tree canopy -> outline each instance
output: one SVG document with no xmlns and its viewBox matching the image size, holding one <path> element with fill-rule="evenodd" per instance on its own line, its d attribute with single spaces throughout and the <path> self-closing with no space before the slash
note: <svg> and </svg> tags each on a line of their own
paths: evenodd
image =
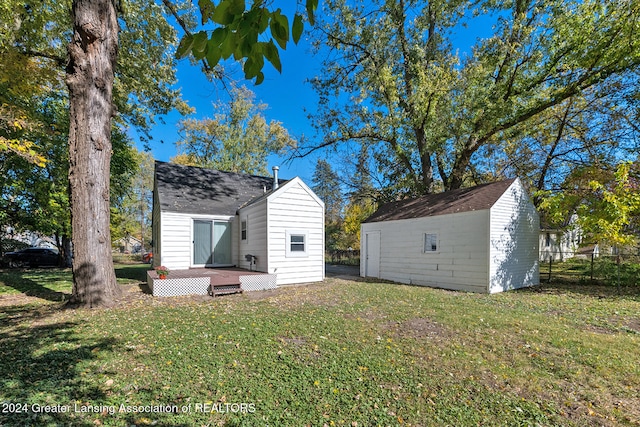
<svg viewBox="0 0 640 427">
<path fill-rule="evenodd" d="M 398 0 L 394 2 L 330 0 L 325 4 L 326 15 L 320 19 L 314 42 L 318 52 L 328 50 L 321 74 L 312 82 L 320 98 L 319 109 L 312 119 L 324 138 L 321 142 L 305 147 L 307 153 L 324 147 L 355 143 L 365 145 L 374 156 L 378 174 L 384 177 L 388 197 L 425 194 L 441 188 L 450 189 L 514 173 L 515 156 L 523 157 L 536 141 L 543 152 L 554 158 L 568 151 L 578 154 L 611 143 L 577 131 L 578 122 L 590 129 L 605 115 L 609 117 L 628 115 L 630 102 L 614 102 L 632 94 L 640 60 L 640 2 L 566 1 L 565 0 L 492 2 Z M 574 147 L 554 145 L 564 111 L 572 119 Z M 492 28 L 491 34 L 479 37 L 470 45 L 460 46 L 464 39 L 460 32 L 473 33 L 480 28 Z M 567 133 L 562 131 L 560 140 L 565 145 Z M 563 176 L 570 170 L 565 164 L 562 169 Z"/>
<path fill-rule="evenodd" d="M 267 107 L 265 103 L 255 102 L 255 94 L 245 87 L 232 88 L 230 102 L 218 102 L 213 105 L 214 114 L 212 118 L 194 119 L 183 119 L 179 125 L 180 140 L 176 144 L 178 154 L 171 160 L 176 163 L 244 173 L 267 175 L 267 157 L 272 154 L 283 154 L 288 150 L 296 147 L 296 140 L 292 138 L 280 122 L 273 120 L 268 123 L 263 114 Z"/>
</svg>

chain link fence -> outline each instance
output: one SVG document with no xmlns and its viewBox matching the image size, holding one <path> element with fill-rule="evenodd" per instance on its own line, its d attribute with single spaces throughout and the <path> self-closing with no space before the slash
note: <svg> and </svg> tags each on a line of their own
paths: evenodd
<svg viewBox="0 0 640 427">
<path fill-rule="evenodd" d="M 564 252 L 562 256 L 563 261 L 557 261 L 559 257 L 546 254 L 541 258 L 540 267 L 540 278 L 542 282 L 547 281 L 564 280 L 586 284 L 598 284 L 620 286 L 640 286 L 640 254 L 619 254 L 615 255 L 599 254 L 574 254 Z"/>
<path fill-rule="evenodd" d="M 327 259 L 330 264 L 358 266 L 360 263 L 360 251 L 353 249 L 346 250 L 327 250 Z"/>
</svg>

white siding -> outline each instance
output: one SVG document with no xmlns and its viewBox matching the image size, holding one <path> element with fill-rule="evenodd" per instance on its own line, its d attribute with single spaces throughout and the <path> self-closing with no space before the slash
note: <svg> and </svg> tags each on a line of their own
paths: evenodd
<svg viewBox="0 0 640 427">
<path fill-rule="evenodd" d="M 278 285 L 319 281 L 324 280 L 324 205 L 306 185 L 297 177 L 282 186 L 279 190 L 268 197 L 267 202 L 268 217 L 267 221 L 268 237 L 268 273 L 277 274 Z M 307 231 L 308 240 L 306 243 L 307 255 L 303 257 L 288 257 L 286 252 L 287 242 L 287 231 Z"/>
<path fill-rule="evenodd" d="M 154 182 L 153 202 L 152 213 L 152 240 L 153 266 L 161 266 L 160 262 L 161 244 L 162 240 L 161 235 L 161 218 L 160 205 L 157 194 L 158 194 L 156 183 Z"/>
<path fill-rule="evenodd" d="M 367 232 L 377 230 L 381 231 L 380 278 L 402 283 L 478 292 L 487 292 L 488 272 L 488 243 L 487 238 L 488 210 L 402 220 L 368 223 L 362 224 L 362 237 Z M 437 234 L 438 248 L 433 252 L 424 252 L 424 233 Z"/>
<path fill-rule="evenodd" d="M 191 217 L 188 215 L 169 212 L 161 212 L 160 231 L 162 238 L 162 243 L 159 254 L 154 254 L 155 259 L 158 263 L 171 269 L 188 269 L 191 265 L 192 242 L 191 233 Z"/>
<path fill-rule="evenodd" d="M 238 238 L 239 244 L 238 265 L 243 268 L 249 269 L 250 263 L 245 259 L 245 255 L 251 254 L 257 257 L 257 262 L 253 268 L 258 271 L 264 272 L 268 272 L 267 239 L 267 205 L 266 199 L 258 203 L 251 205 L 246 208 L 241 210 L 238 220 Z M 247 221 L 247 240 L 242 242 L 240 232 L 240 223 L 245 220 Z"/>
<path fill-rule="evenodd" d="M 498 200 L 491 209 L 490 240 L 490 292 L 492 293 L 539 284 L 539 219 L 538 214 L 521 184 L 517 179 Z"/>
<path fill-rule="evenodd" d="M 555 261 L 563 261 L 574 257 L 578 249 L 578 243 L 580 240 L 579 230 L 575 229 L 563 230 L 541 230 L 539 237 L 539 241 L 540 253 L 539 260 L 543 262 L 549 262 L 549 258 Z"/>
<path fill-rule="evenodd" d="M 195 215 L 170 212 L 161 212 L 160 231 L 162 238 L 162 244 L 160 248 L 159 259 L 159 263 L 171 269 L 189 269 L 192 265 L 193 241 L 193 219 L 208 220 L 233 220 L 233 217 L 223 216 Z M 237 254 L 237 231 L 238 225 L 236 220 L 232 224 L 232 254 Z M 237 264 L 237 255 L 231 261 Z M 153 255 L 158 259 L 156 254 Z"/>
</svg>

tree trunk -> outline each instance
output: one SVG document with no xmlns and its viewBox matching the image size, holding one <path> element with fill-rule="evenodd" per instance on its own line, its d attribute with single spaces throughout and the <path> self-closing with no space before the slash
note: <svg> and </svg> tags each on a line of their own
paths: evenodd
<svg viewBox="0 0 640 427">
<path fill-rule="evenodd" d="M 73 253 L 73 284 L 71 304 L 89 307 L 112 305 L 120 290 L 116 283 L 111 252 L 109 187 L 110 181 L 112 97 L 112 92 L 118 44 L 118 25 L 115 7 L 111 0 L 74 0 L 72 10 L 74 22 L 72 39 L 69 45 L 69 59 L 66 82 L 69 89 L 70 115 L 69 146 L 69 173 Z"/>
</svg>

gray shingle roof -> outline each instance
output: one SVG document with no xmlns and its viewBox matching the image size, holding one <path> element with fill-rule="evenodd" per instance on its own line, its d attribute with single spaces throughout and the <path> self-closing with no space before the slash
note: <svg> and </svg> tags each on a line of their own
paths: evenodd
<svg viewBox="0 0 640 427">
<path fill-rule="evenodd" d="M 397 201 L 384 204 L 364 222 L 368 223 L 375 222 L 416 218 L 487 209 L 492 206 L 516 179 L 508 180 L 485 184 L 473 187 L 454 190 L 438 194 L 427 195 L 416 198 Z"/>
<path fill-rule="evenodd" d="M 155 165 L 155 180 L 161 211 L 195 214 L 226 215 L 235 215 L 239 207 L 254 199 L 263 195 L 265 190 L 270 191 L 273 185 L 273 178 L 207 169 L 198 167 L 185 166 L 157 161 Z M 281 184 L 287 180 L 279 180 Z"/>
</svg>

